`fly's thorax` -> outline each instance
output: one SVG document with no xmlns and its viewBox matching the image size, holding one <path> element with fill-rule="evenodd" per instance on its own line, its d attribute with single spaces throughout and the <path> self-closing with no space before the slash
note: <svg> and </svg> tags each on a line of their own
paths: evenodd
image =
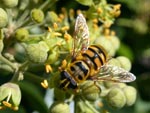
<svg viewBox="0 0 150 113">
<path fill-rule="evenodd" d="M 67 89 L 77 89 L 78 85 L 74 78 L 73 78 L 67 70 L 63 70 L 62 72 L 61 70 L 60 77 L 60 88 L 62 88 L 66 90 Z"/>
<path fill-rule="evenodd" d="M 68 70 L 73 78 L 79 83 L 81 83 L 85 81 L 89 75 L 90 71 L 89 73 L 90 69 L 89 71 L 89 66 L 87 64 L 84 60 L 77 60 L 73 62 L 72 62 L 69 67 L 69 70 Z"/>
</svg>

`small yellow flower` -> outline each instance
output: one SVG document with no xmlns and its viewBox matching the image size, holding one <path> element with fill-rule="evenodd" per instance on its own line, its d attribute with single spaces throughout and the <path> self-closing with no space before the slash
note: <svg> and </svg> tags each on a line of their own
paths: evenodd
<svg viewBox="0 0 150 113">
<path fill-rule="evenodd" d="M 77 10 L 77 13 L 78 15 L 81 14 L 81 10 Z"/>
<path fill-rule="evenodd" d="M 19 109 L 18 107 L 20 103 L 21 99 L 21 92 L 19 86 L 17 84 L 8 82 L 9 83 L 6 83 L 0 86 L 0 109 L 3 109 L 7 107 L 8 108 L 10 108 L 14 110 L 18 110 Z"/>
<path fill-rule="evenodd" d="M 53 71 L 52 67 L 48 64 L 47 63 L 45 67 L 46 69 L 46 73 L 52 72 Z"/>
<path fill-rule="evenodd" d="M 57 36 L 62 36 L 62 34 L 58 32 L 54 32 L 54 35 Z"/>
<path fill-rule="evenodd" d="M 61 70 L 65 69 L 67 65 L 67 62 L 68 61 L 64 60 L 63 59 L 61 67 L 58 68 Z"/>
<path fill-rule="evenodd" d="M 64 37 L 66 40 L 67 41 L 69 41 L 71 39 L 71 35 L 67 33 L 66 34 L 65 32 Z"/>
<path fill-rule="evenodd" d="M 112 24 L 111 22 L 105 22 L 104 24 L 104 28 L 110 28 Z"/>
<path fill-rule="evenodd" d="M 59 17 L 62 21 L 65 17 L 65 15 L 63 14 L 59 14 Z"/>
<path fill-rule="evenodd" d="M 58 28 L 58 24 L 57 23 L 53 23 L 53 28 L 56 30 Z"/>
<path fill-rule="evenodd" d="M 48 82 L 49 81 L 45 80 L 41 82 L 41 86 L 46 89 L 48 88 Z"/>
<path fill-rule="evenodd" d="M 113 6 L 115 10 L 120 10 L 121 4 L 118 4 Z"/>
<path fill-rule="evenodd" d="M 114 16 L 117 17 L 121 14 L 121 11 L 119 10 L 117 11 L 116 11 Z"/>
<path fill-rule="evenodd" d="M 98 19 L 96 18 L 92 20 L 94 24 L 95 22 L 97 24 L 98 23 Z"/>
<path fill-rule="evenodd" d="M 109 36 L 110 34 L 110 28 L 109 30 L 108 28 L 104 30 L 104 34 L 105 36 Z"/>
<path fill-rule="evenodd" d="M 97 8 L 97 13 L 100 14 L 103 12 L 102 8 L 98 7 L 100 8 Z"/>
<path fill-rule="evenodd" d="M 116 34 L 116 32 L 114 31 L 112 31 L 110 32 L 111 36 L 115 36 Z"/>
<path fill-rule="evenodd" d="M 48 28 L 48 32 L 52 32 L 52 30 L 49 26 Z"/>
<path fill-rule="evenodd" d="M 65 26 L 60 29 L 63 31 L 68 31 L 69 30 L 69 26 Z"/>
<path fill-rule="evenodd" d="M 99 28 L 97 24 L 94 23 L 93 26 L 94 29 L 97 30 Z"/>
</svg>

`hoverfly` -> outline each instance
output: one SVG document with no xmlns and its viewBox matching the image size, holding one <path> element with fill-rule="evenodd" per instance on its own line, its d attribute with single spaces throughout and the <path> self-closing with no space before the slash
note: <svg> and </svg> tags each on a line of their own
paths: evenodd
<svg viewBox="0 0 150 113">
<path fill-rule="evenodd" d="M 66 90 L 67 89 L 78 89 L 79 84 L 84 82 L 85 80 L 90 79 L 96 81 L 100 80 L 103 81 L 105 80 L 119 82 L 130 82 L 135 80 L 136 79 L 134 75 L 131 73 L 119 67 L 106 64 L 108 60 L 108 58 L 107 54 L 105 50 L 102 46 L 98 45 L 89 45 L 89 32 L 88 27 L 86 23 L 86 21 L 82 14 L 79 14 L 77 17 L 75 24 L 74 34 L 73 39 L 74 37 L 73 44 L 72 59 L 70 63 L 67 64 L 65 68 L 61 70 L 60 76 L 60 87 Z"/>
</svg>

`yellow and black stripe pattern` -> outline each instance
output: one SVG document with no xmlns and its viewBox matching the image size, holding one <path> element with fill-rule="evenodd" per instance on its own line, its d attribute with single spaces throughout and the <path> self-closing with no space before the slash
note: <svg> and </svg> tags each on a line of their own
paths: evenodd
<svg viewBox="0 0 150 113">
<path fill-rule="evenodd" d="M 76 57 L 68 66 L 65 70 L 61 72 L 61 76 L 60 87 L 64 89 L 76 89 L 78 86 L 78 84 L 84 82 L 86 79 L 90 79 L 91 76 L 93 76 L 99 72 L 101 66 L 105 64 L 107 59 L 107 56 L 105 51 L 102 46 L 96 45 L 90 45 L 87 50 L 83 52 L 82 52 L 78 55 Z"/>
</svg>

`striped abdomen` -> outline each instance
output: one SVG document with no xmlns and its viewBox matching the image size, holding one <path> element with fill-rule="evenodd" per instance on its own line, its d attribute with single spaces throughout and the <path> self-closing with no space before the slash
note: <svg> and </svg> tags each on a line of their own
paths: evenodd
<svg viewBox="0 0 150 113">
<path fill-rule="evenodd" d="M 87 52 L 82 53 L 82 55 L 84 59 L 84 62 L 85 60 L 88 64 L 90 69 L 90 75 L 88 76 L 92 76 L 99 72 L 100 67 L 106 63 L 107 57 L 105 50 L 99 45 L 92 45 L 88 48 L 89 49 L 85 51 Z"/>
<path fill-rule="evenodd" d="M 61 73 L 61 81 L 60 86 L 65 89 L 69 88 L 70 89 L 76 89 L 78 85 L 78 83 L 82 83 L 83 82 L 87 79 L 91 77 L 89 76 L 93 76 L 99 72 L 100 67 L 106 63 L 106 61 L 107 57 L 104 49 L 100 46 L 95 45 L 91 45 L 86 51 L 78 55 L 75 60 L 72 61 L 68 68 Z"/>
</svg>

